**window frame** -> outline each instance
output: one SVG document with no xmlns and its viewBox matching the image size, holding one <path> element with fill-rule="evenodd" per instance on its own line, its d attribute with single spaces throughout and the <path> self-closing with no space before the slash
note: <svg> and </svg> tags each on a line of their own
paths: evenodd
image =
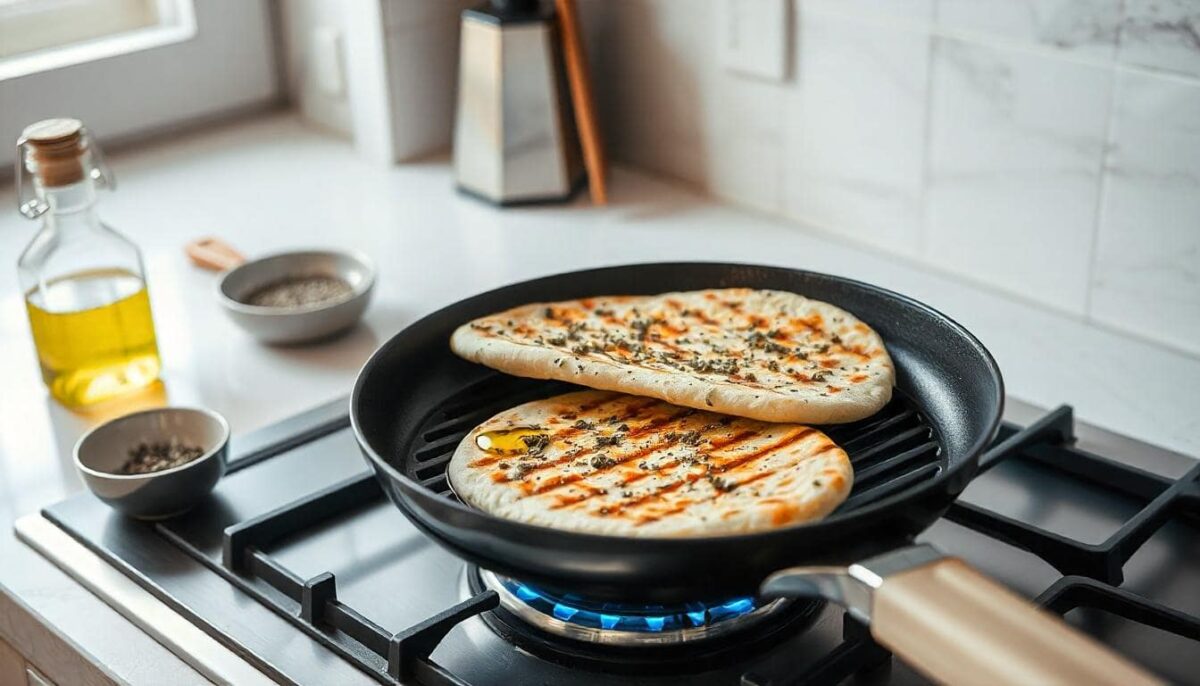
<svg viewBox="0 0 1200 686">
<path fill-rule="evenodd" d="M 187 40 L 195 36 L 196 28 L 193 0 L 42 0 L 38 3 L 0 0 L 0 38 L 41 26 L 58 26 L 59 37 L 46 39 L 47 45 L 19 51 L 8 55 L 0 53 L 0 81 Z M 77 26 L 81 21 L 92 22 L 92 26 Z M 95 23 L 97 18 L 102 18 L 99 28 Z"/>
<path fill-rule="evenodd" d="M 277 41 L 272 0 L 194 0 L 191 35 L 181 39 L 150 29 L 135 31 L 129 34 L 149 32 L 130 43 L 133 35 L 117 34 L 127 44 L 121 52 L 36 71 L 0 80 L 0 174 L 12 169 L 15 141 L 27 124 L 49 117 L 74 117 L 83 120 L 102 145 L 121 142 L 153 132 L 165 132 L 246 111 L 266 109 L 283 103 L 283 84 L 278 71 Z"/>
</svg>

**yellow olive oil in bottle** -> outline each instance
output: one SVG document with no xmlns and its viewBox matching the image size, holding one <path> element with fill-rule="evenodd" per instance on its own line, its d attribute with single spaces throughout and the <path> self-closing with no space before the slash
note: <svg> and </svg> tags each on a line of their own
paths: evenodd
<svg viewBox="0 0 1200 686">
<path fill-rule="evenodd" d="M 95 210 L 97 186 L 112 187 L 112 178 L 90 136 L 77 119 L 51 119 L 27 127 L 20 140 L 17 176 L 20 185 L 26 171 L 32 176 L 33 198 L 18 191 L 20 213 L 31 219 L 40 218 L 43 225 L 19 259 L 18 266 L 31 328 L 43 378 L 53 397 L 69 407 L 90 405 L 146 386 L 158 379 L 161 366 L 141 255 L 136 245 L 100 221 Z"/>
</svg>

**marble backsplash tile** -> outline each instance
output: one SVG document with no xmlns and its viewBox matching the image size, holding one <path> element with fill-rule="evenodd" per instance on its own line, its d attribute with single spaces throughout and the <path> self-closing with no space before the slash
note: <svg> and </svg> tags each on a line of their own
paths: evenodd
<svg viewBox="0 0 1200 686">
<path fill-rule="evenodd" d="M 712 94 L 711 84 L 715 78 L 715 16 L 713 0 L 690 1 L 687 8 L 657 0 L 589 0 L 580 10 L 588 21 L 588 40 L 597 47 L 598 60 L 594 60 L 595 82 L 611 156 L 708 189 L 708 115 Z"/>
<path fill-rule="evenodd" d="M 1200 356 L 1200 89 L 1195 84 L 1142 72 L 1118 71 L 1110 148 L 1106 164 L 1106 187 L 1096 246 L 1089 314 L 1095 319 L 1117 328 L 1167 343 Z"/>
<path fill-rule="evenodd" d="M 687 181 L 733 202 L 784 215 L 823 230 L 1180 350 L 1200 355 L 1200 285 L 1197 237 L 1200 233 L 1200 147 L 1195 143 L 1200 127 L 1200 0 L 794 0 L 793 66 L 785 83 L 739 78 L 716 63 L 716 0 L 583 0 L 605 127 L 614 158 Z"/>
<path fill-rule="evenodd" d="M 1019 51 L 964 43 L 956 39 L 936 38 L 934 53 L 925 258 L 950 270 L 1079 315 L 1084 314 L 1088 284 L 1090 245 L 1094 229 L 1112 71 L 1074 62 L 1047 63 L 1041 56 Z"/>
<path fill-rule="evenodd" d="M 985 38 L 996 38 L 1002 41 L 1046 47 L 1096 59 L 1112 60 L 1116 46 L 1122 0 L 937 0 L 937 25 L 943 29 L 976 33 Z"/>
<path fill-rule="evenodd" d="M 710 85 L 713 92 L 712 102 L 721 104 L 707 109 L 704 139 L 707 187 L 714 195 L 765 212 L 776 213 L 781 210 L 783 200 L 785 137 L 791 118 L 787 100 L 789 89 L 781 84 L 745 78 L 726 72 L 718 72 Z"/>
<path fill-rule="evenodd" d="M 789 99 L 784 167 L 784 213 L 818 226 L 836 227 L 836 232 L 877 247 L 912 256 L 918 255 L 921 243 L 925 134 L 929 63 L 929 35 L 924 28 L 897 30 L 887 25 L 864 24 L 844 15 L 806 12 L 799 17 L 799 43 L 803 47 L 796 64 L 796 82 Z"/>
<path fill-rule="evenodd" d="M 795 0 L 804 12 L 838 13 L 872 19 L 894 19 L 922 24 L 931 22 L 934 16 L 934 8 L 936 0 Z"/>
<path fill-rule="evenodd" d="M 1117 58 L 1121 63 L 1200 77 L 1200 0 L 1124 0 L 1124 10 L 1121 23 Z"/>
</svg>

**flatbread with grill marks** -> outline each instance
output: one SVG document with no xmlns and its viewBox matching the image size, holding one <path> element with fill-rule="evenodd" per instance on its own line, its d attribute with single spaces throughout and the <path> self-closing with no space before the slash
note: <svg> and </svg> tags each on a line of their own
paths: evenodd
<svg viewBox="0 0 1200 686">
<path fill-rule="evenodd" d="M 590 389 L 526 403 L 487 420 L 464 437 L 448 464 L 448 478 L 456 494 L 466 503 L 499 517 L 566 530 L 631 537 L 686 537 L 745 533 L 783 527 L 822 518 L 844 501 L 853 484 L 853 471 L 845 452 L 821 431 L 801 425 L 769 423 L 679 407 L 658 400 Z"/>
<path fill-rule="evenodd" d="M 856 421 L 872 415 L 889 402 L 894 381 L 893 364 L 879 335 L 853 315 L 830 304 L 781 291 L 736 288 L 662 294 L 657 296 L 608 296 L 522 306 L 474 320 L 455 330 L 450 345 L 459 356 L 517 376 L 562 380 L 590 387 L 658 398 L 674 404 L 767 421 L 826 424 Z"/>
</svg>

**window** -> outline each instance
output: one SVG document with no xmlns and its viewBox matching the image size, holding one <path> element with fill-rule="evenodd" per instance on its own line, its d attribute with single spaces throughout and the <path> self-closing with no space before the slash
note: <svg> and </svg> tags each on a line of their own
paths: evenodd
<svg viewBox="0 0 1200 686">
<path fill-rule="evenodd" d="M 49 117 L 68 116 L 83 119 L 102 145 L 250 109 L 265 108 L 280 102 L 281 92 L 275 66 L 275 43 L 268 0 L 0 0 L 0 168 L 11 168 L 14 142 L 26 124 Z"/>
<path fill-rule="evenodd" d="M 191 0 L 0 0 L 0 80 L 191 38 L 195 31 Z"/>
</svg>

